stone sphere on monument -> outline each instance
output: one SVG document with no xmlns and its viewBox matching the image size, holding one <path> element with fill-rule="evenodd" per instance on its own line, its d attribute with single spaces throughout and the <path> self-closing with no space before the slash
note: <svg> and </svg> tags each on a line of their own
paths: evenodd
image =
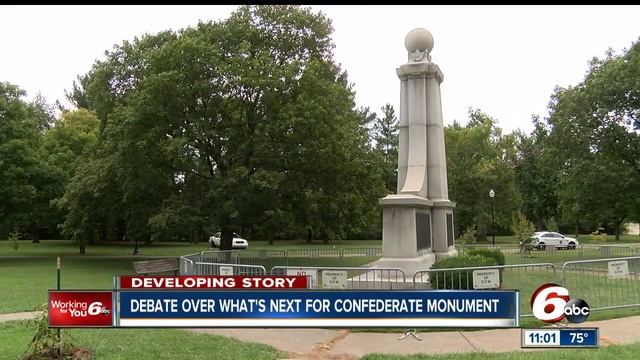
<svg viewBox="0 0 640 360">
<path fill-rule="evenodd" d="M 429 54 L 433 48 L 434 40 L 432 34 L 427 30 L 423 28 L 415 28 L 408 33 L 405 39 L 405 46 L 409 53 L 413 53 L 417 50 L 421 52 L 425 51 Z"/>
</svg>

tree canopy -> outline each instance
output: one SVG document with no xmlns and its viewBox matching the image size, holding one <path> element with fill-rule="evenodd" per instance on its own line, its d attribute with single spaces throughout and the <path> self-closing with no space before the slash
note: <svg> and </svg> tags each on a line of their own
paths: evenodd
<svg viewBox="0 0 640 360">
<path fill-rule="evenodd" d="M 66 95 L 76 109 L 54 108 L 39 94 L 29 101 L 18 86 L 0 82 L 0 239 L 17 228 L 37 242 L 42 230 L 46 236 L 58 233 L 75 241 L 84 253 L 86 244 L 102 241 L 201 241 L 221 230 L 221 248 L 230 249 L 233 231 L 252 239 L 313 239 L 376 238 L 381 235 L 382 219 L 378 199 L 397 191 L 398 131 L 397 109 L 386 103 L 377 113 L 357 102 L 347 72 L 334 60 L 331 19 L 302 6 L 241 6 L 225 20 L 199 23 L 185 29 L 148 34 L 117 44 L 75 81 Z M 491 234 L 529 233 L 531 221 L 537 229 L 589 231 L 602 226 L 620 233 L 622 222 L 640 220 L 640 200 L 634 195 L 640 187 L 640 41 L 618 54 L 609 51 L 603 59 L 591 59 L 584 80 L 570 87 L 554 89 L 547 117 L 532 116 L 533 132 L 503 132 L 496 119 L 478 109 L 470 109 L 468 121 L 456 121 L 444 128 L 450 197 L 455 202 L 456 234 L 485 240 Z M 492 229 L 491 206 L 495 204 L 495 225 Z M 495 189 L 495 199 L 489 198 L 489 189 Z"/>
</svg>

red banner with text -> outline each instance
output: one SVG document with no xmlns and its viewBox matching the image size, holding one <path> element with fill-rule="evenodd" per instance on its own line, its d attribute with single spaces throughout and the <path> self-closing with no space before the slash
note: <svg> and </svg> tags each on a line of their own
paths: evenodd
<svg viewBox="0 0 640 360">
<path fill-rule="evenodd" d="M 49 317 L 49 327 L 111 327 L 113 324 L 113 292 L 109 291 L 57 291 L 49 290 L 49 297 L 48 305 Z"/>
</svg>

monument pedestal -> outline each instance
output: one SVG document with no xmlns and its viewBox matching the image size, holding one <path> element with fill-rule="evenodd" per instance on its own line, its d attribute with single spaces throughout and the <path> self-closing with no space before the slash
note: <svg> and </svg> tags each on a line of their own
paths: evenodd
<svg viewBox="0 0 640 360">
<path fill-rule="evenodd" d="M 433 201 L 420 196 L 409 194 L 400 194 L 396 195 L 390 195 L 380 200 L 383 210 L 383 258 L 376 262 L 375 267 L 400 268 L 404 270 L 407 277 L 412 277 L 416 271 L 429 269 L 434 262 L 440 258 L 457 255 L 453 242 L 453 234 L 452 211 L 455 205 L 449 201 Z M 450 218 L 450 232 L 447 227 L 448 223 L 447 218 Z M 446 241 L 449 235 L 451 241 Z"/>
</svg>

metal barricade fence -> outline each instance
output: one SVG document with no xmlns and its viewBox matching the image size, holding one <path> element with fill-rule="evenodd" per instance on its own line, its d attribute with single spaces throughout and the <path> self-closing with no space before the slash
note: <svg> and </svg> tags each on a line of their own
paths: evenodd
<svg viewBox="0 0 640 360">
<path fill-rule="evenodd" d="M 520 253 L 520 246 L 517 244 L 498 244 L 494 245 L 490 244 L 485 245 L 473 244 L 466 245 L 455 245 L 456 249 L 460 255 L 462 255 L 469 250 L 476 249 L 498 249 L 502 251 L 504 255 L 512 254 L 516 254 Z"/>
<path fill-rule="evenodd" d="M 531 246 L 528 251 L 516 244 L 484 245 L 473 244 L 469 245 L 456 245 L 459 254 L 462 255 L 473 249 L 500 249 L 505 256 L 508 264 L 527 263 L 542 263 L 551 262 L 559 265 L 567 261 L 619 257 L 640 256 L 640 247 L 635 246 L 621 245 L 585 244 L 580 245 L 574 249 L 560 248 L 551 245 L 543 246 Z"/>
<path fill-rule="evenodd" d="M 381 255 L 381 248 L 352 248 L 350 249 L 302 249 L 280 250 L 239 250 L 213 251 L 209 250 L 201 252 L 199 261 L 204 262 L 227 263 L 259 265 L 269 269 L 275 266 L 302 266 L 312 260 L 319 260 L 326 259 L 332 261 L 340 260 L 346 258 L 358 259 L 356 263 L 368 263 L 377 260 Z"/>
<path fill-rule="evenodd" d="M 544 283 L 560 281 L 559 275 L 556 271 L 556 267 L 551 263 L 537 263 L 533 264 L 523 264 L 469 267 L 424 270 L 415 272 L 413 276 L 414 289 L 432 289 L 436 290 L 453 289 L 468 289 L 472 290 L 476 288 L 515 289 L 520 291 L 520 313 L 522 317 L 532 316 L 529 301 L 529 297 L 537 287 Z M 497 282 L 493 283 L 496 279 L 481 283 L 483 275 L 478 273 L 478 283 L 474 287 L 474 271 L 482 272 L 486 274 L 488 270 L 496 269 L 498 273 Z"/>
<path fill-rule="evenodd" d="M 342 248 L 341 251 L 341 257 L 378 257 L 382 256 L 382 248 Z"/>
<path fill-rule="evenodd" d="M 236 252 L 237 263 L 256 265 L 260 265 L 268 269 L 278 265 L 287 265 L 288 261 L 287 250 L 241 250 Z"/>
<path fill-rule="evenodd" d="M 311 267 L 289 266 L 276 266 L 271 269 L 271 275 L 297 275 L 310 276 L 312 279 L 312 288 L 337 289 L 399 289 L 410 288 L 412 284 L 406 282 L 406 277 L 404 271 L 398 268 L 374 268 L 352 267 Z"/>
<path fill-rule="evenodd" d="M 211 263 L 227 263 L 232 264 L 238 262 L 238 254 L 239 250 L 214 250 L 210 251 L 202 251 L 200 255 L 200 262 Z"/>
<path fill-rule="evenodd" d="M 199 262 L 201 257 L 199 253 L 192 254 L 186 255 L 179 257 L 179 275 L 193 275 L 195 270 L 194 271 L 194 266 L 195 262 Z"/>
<path fill-rule="evenodd" d="M 571 298 L 581 298 L 587 302 L 591 310 L 619 308 L 623 307 L 640 306 L 640 256 L 571 261 L 565 262 L 562 268 L 562 285 L 568 289 Z"/>
<path fill-rule="evenodd" d="M 298 257 L 315 259 L 324 258 L 338 258 L 342 257 L 342 249 L 338 248 L 334 249 L 295 249 L 287 250 L 287 256 L 291 257 L 300 258 Z"/>
<path fill-rule="evenodd" d="M 222 263 L 196 262 L 194 267 L 195 271 L 195 275 L 266 275 L 267 273 L 265 267 L 257 265 L 238 264 Z"/>
</svg>

